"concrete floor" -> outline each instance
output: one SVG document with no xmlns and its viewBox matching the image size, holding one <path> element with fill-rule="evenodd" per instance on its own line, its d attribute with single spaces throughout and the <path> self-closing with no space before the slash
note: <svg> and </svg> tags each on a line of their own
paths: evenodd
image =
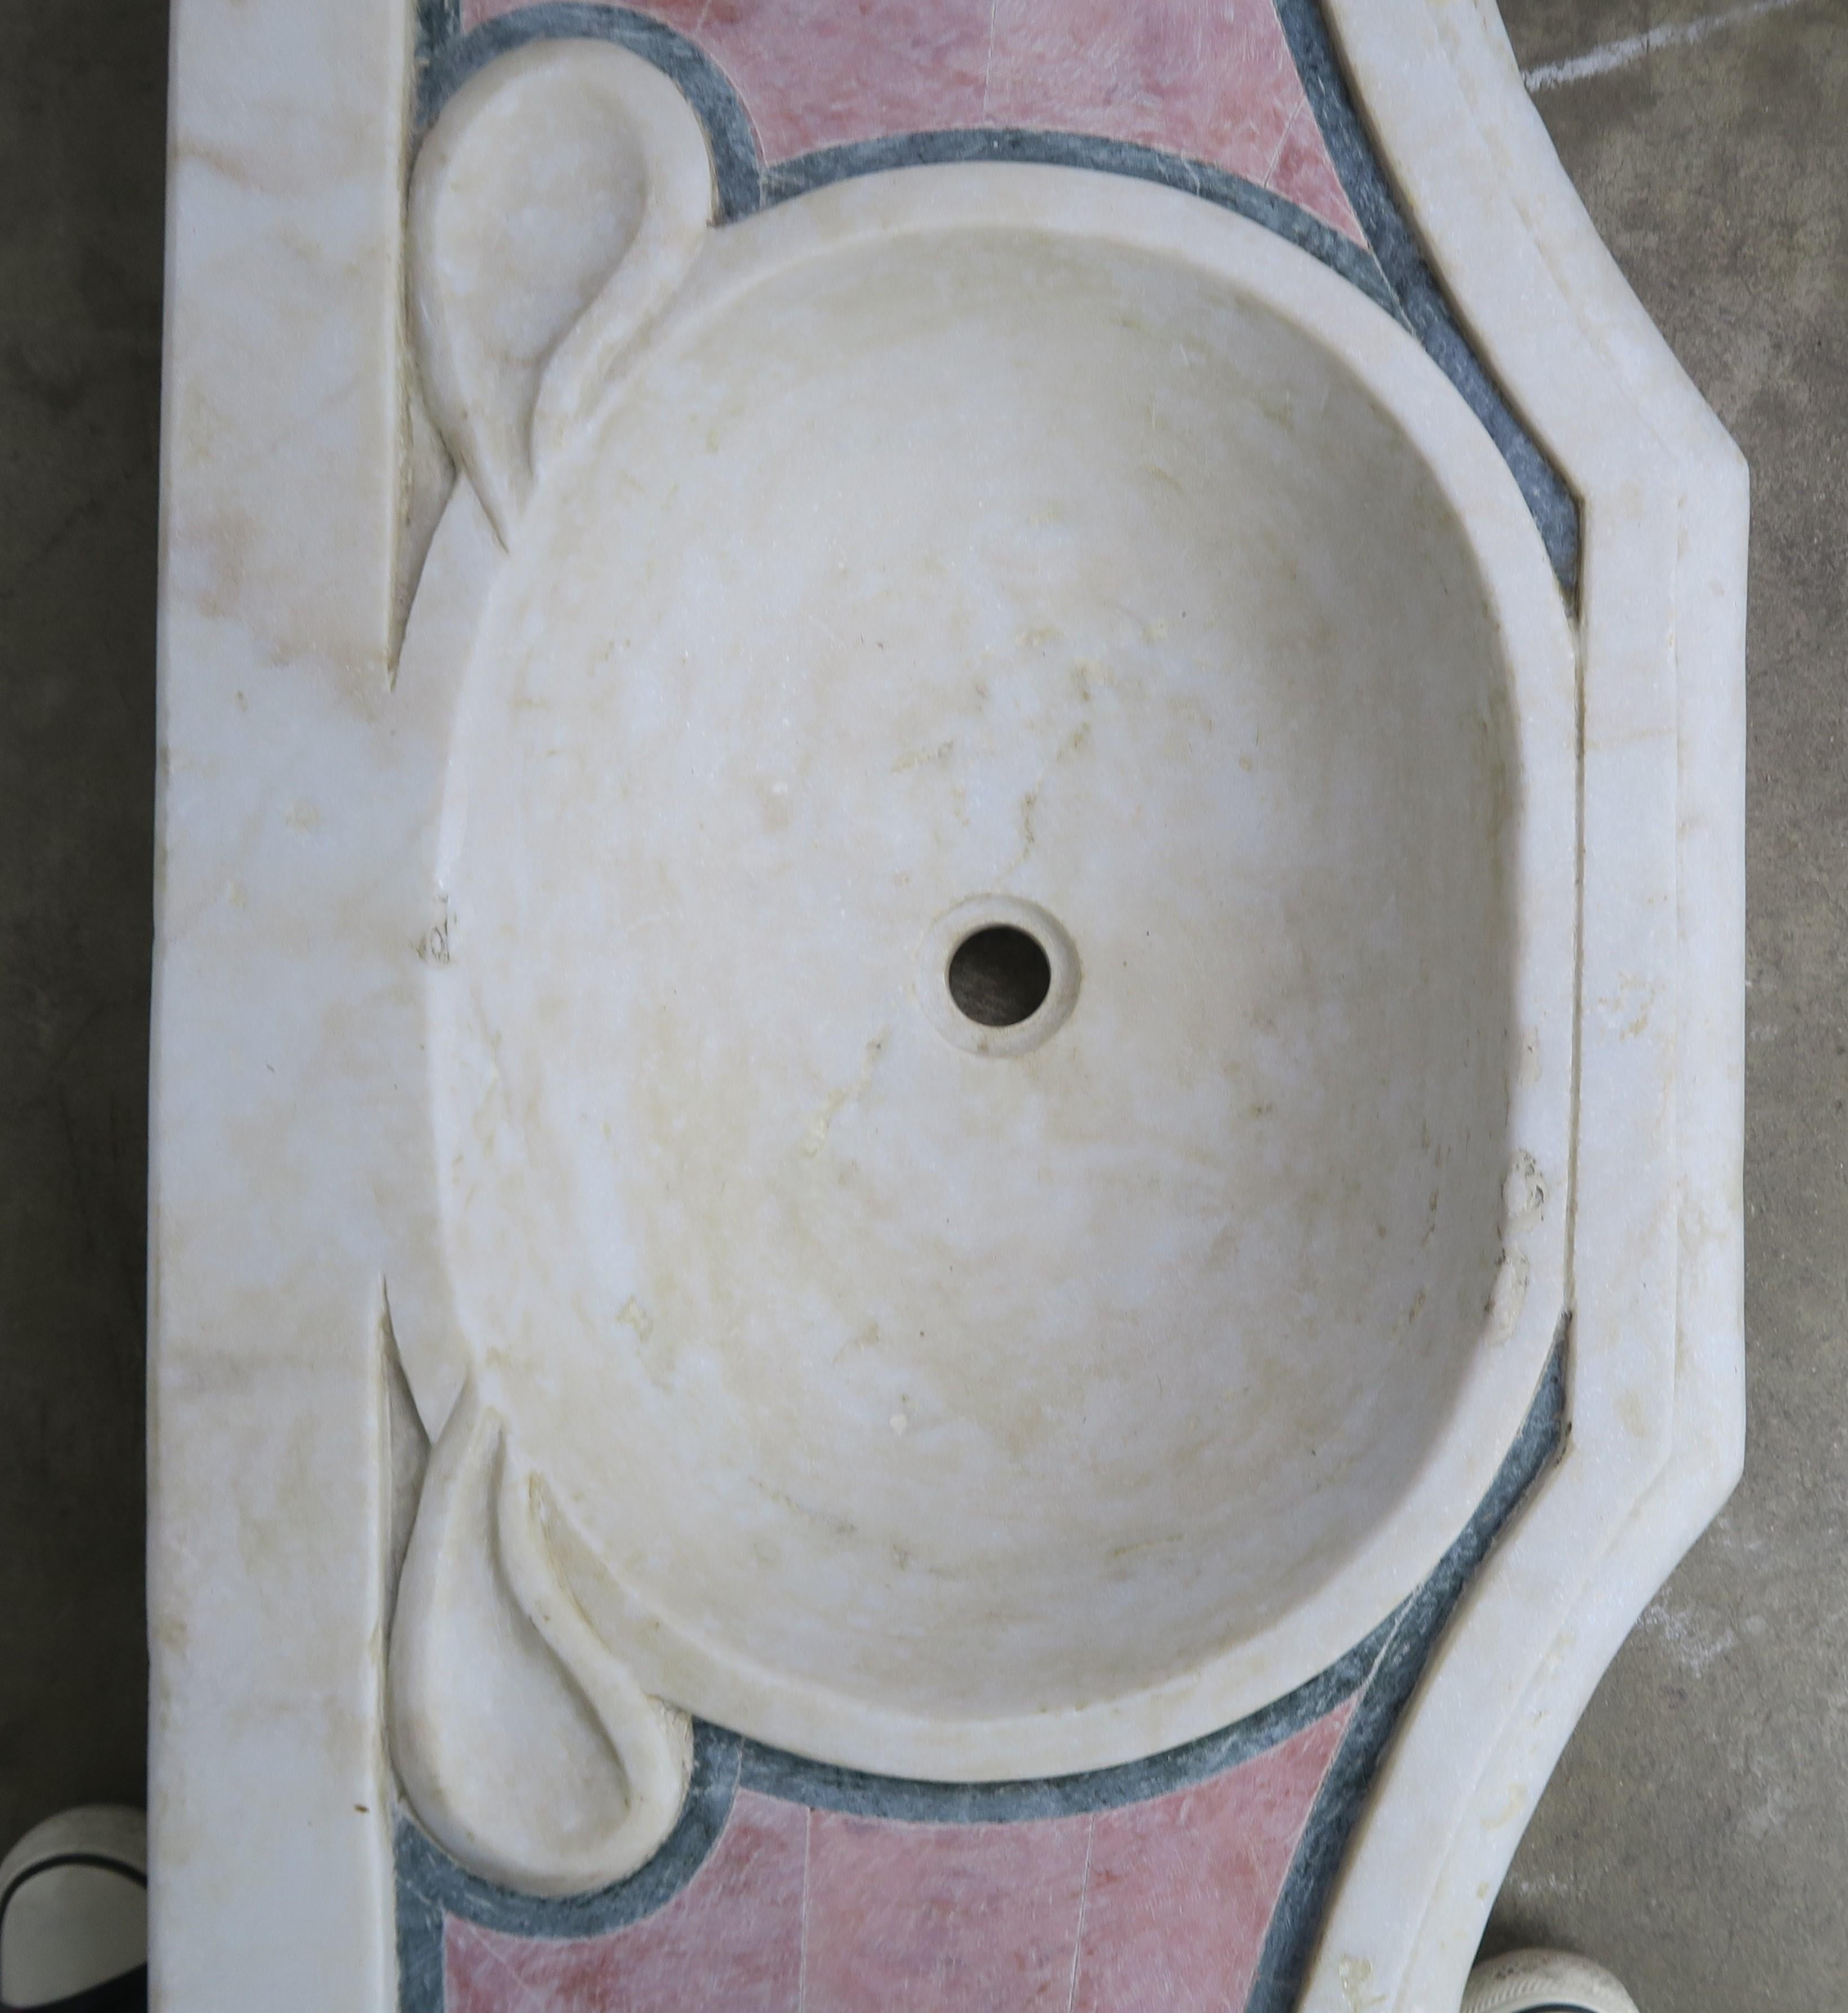
<svg viewBox="0 0 1848 2013">
<path fill-rule="evenodd" d="M 1488 1947 L 1542 1940 L 1595 1954 L 1627 1979 L 1644 2013 L 1839 2007 L 1848 1963 L 1848 1600 L 1841 1582 L 1848 1490 L 1848 0 L 1793 0 L 1537 93 L 1561 155 L 1614 256 L 1754 467 L 1751 657 L 1748 1311 L 1752 1408 L 1747 1476 L 1735 1500 L 1650 1610 L 1594 1700 L 1519 1852 Z M 154 590 L 166 30 L 155 0 L 0 0 L 0 1843 L 73 1800 L 140 1799 L 142 1780 L 141 1376 Z M 1725 0 L 1506 0 L 1523 64 L 1541 66 L 1721 8 Z"/>
<path fill-rule="evenodd" d="M 154 610 L 164 169 L 165 8 L 145 0 L 0 0 L 0 1847 L 48 1811 L 77 1800 L 141 1800 L 145 1735 L 142 1589 L 143 1352 L 148 964 L 151 941 Z"/>
</svg>

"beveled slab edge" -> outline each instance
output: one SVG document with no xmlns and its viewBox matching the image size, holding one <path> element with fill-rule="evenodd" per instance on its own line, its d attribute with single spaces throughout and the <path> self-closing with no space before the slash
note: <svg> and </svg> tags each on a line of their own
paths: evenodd
<svg viewBox="0 0 1848 2013">
<path fill-rule="evenodd" d="M 1580 631 L 1586 756 L 1581 971 L 1581 1136 L 1574 1210 L 1576 1269 L 1568 1447 L 1483 1568 L 1414 1698 L 1360 1828 L 1301 2001 L 1307 2013 L 1455 2007 L 1500 1882 L 1546 1782 L 1604 1669 L 1650 1598 L 1733 1489 L 1743 1453 L 1743 1200 L 1744 625 L 1748 481 L 1742 456 L 1667 349 L 1596 235 L 1528 99 L 1495 12 L 1418 0 L 1327 0 L 1330 20 L 1378 148 L 1466 331 L 1584 506 L 1585 597 Z M 1675 903 L 1625 944 L 1625 880 L 1650 854 L 1672 856 Z M 1659 1094 L 1653 1131 L 1628 1137 L 1592 1102 L 1640 1083 Z M 1627 1220 L 1628 1241 L 1606 1234 L 1611 1217 Z"/>
</svg>

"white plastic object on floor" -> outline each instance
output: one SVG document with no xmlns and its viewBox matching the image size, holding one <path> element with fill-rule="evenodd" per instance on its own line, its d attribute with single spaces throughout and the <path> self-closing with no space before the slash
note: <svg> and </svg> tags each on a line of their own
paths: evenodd
<svg viewBox="0 0 1848 2013">
<path fill-rule="evenodd" d="M 0 2008 L 6 2011 L 50 2006 L 128 1977 L 146 1964 L 148 1945 L 146 1819 L 144 1812 L 122 1806 L 82 1806 L 56 1815 L 28 1832 L 0 1862 Z"/>
<path fill-rule="evenodd" d="M 1598 1965 L 1582 1958 L 1558 1951 L 1532 1949 L 1512 1952 L 1478 1965 L 1471 1973 L 1460 2013 L 1639 2013 L 1635 2001 L 1616 1978 Z"/>
</svg>

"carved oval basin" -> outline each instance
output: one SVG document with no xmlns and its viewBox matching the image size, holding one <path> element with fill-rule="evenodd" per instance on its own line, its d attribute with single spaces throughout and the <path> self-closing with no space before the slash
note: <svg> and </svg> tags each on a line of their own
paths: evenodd
<svg viewBox="0 0 1848 2013">
<path fill-rule="evenodd" d="M 580 1606 L 654 1695 L 840 1764 L 972 1779 L 1101 1765 L 1206 1731 L 1300 1683 L 1369 1631 L 1429 1571 L 1470 1517 L 1531 1401 L 1559 1316 L 1574 939 L 1574 658 L 1563 606 L 1512 478 L 1461 399 L 1403 329 L 1302 252 L 1203 202 L 1069 170 L 917 170 L 829 189 L 716 234 L 685 286 L 546 449 L 463 672 L 449 756 L 441 861 L 452 963 L 430 987 L 437 1161 L 449 1286 L 479 1386 L 545 1486 L 547 1536 Z"/>
</svg>

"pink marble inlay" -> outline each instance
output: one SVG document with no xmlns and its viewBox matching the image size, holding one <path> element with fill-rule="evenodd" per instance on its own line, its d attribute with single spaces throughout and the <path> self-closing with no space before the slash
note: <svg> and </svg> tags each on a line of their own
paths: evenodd
<svg viewBox="0 0 1848 2013">
<path fill-rule="evenodd" d="M 706 1865 L 668 1907 L 626 1929 L 575 1943 L 520 1939 L 450 1918 L 445 1925 L 446 2013 L 1236 2013 L 1244 2004 L 1297 1842 L 1353 1707 L 1351 1700 L 1270 1751 L 1199 1786 L 1094 1815 L 1012 1824 L 932 1825 L 813 1811 L 740 1790 L 728 1824 Z"/>
<path fill-rule="evenodd" d="M 574 1941 L 529 1939 L 492 1932 L 450 1917 L 445 1925 L 445 2013 L 795 2013 L 800 2000 L 803 1893 L 809 1812 L 803 1807 L 740 1790 L 726 1826 L 708 1859 L 685 1888 L 661 1911 L 609 1936 Z"/>
<path fill-rule="evenodd" d="M 935 129 L 1010 127 L 1077 131 L 1166 148 L 1226 169 L 1299 204 L 1357 241 L 1363 238 L 1310 113 L 1271 0 L 648 0 L 638 9 L 695 41 L 724 70 L 742 98 L 767 163 L 843 143 Z M 529 0 L 463 0 L 464 29 L 531 3 Z"/>
<path fill-rule="evenodd" d="M 1073 2013 L 1134 2013 L 1137 2008 L 1162 2008 L 1162 2013 L 1236 2013 L 1246 2004 L 1264 1939 L 1308 1812 L 1353 1710 L 1351 1700 L 1268 1753 L 1191 1790 L 1101 1813 L 1096 1818 Z"/>
<path fill-rule="evenodd" d="M 992 123 L 1094 132 L 1204 159 L 1263 184 L 1302 93 L 1276 15 L 1268 3 L 1202 4 L 1202 0 L 996 0 L 995 45 L 988 112 Z"/>
<path fill-rule="evenodd" d="M 1012 2013 L 1067 2013 L 1081 1917 L 1090 1821 L 1085 1817 L 1010 1825 L 942 1825 L 892 1822 L 817 1812 L 812 1832 L 804 2013 L 948 2013 L 992 2008 Z"/>
<path fill-rule="evenodd" d="M 992 0 L 650 0 L 643 9 L 696 40 L 724 68 L 745 101 L 766 161 L 773 163 L 822 147 L 899 133 L 983 124 Z"/>
</svg>

